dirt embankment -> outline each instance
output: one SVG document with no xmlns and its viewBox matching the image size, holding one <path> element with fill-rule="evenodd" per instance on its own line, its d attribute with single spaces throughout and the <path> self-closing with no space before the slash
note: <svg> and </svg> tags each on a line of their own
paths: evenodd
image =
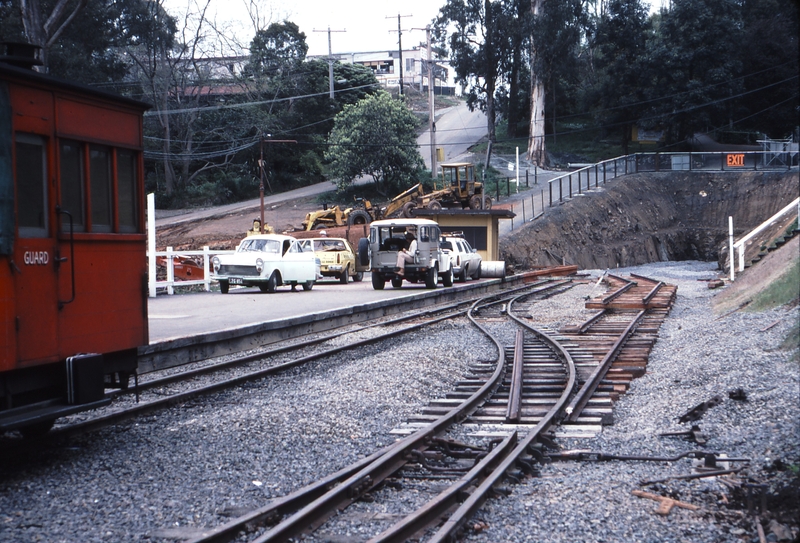
<svg viewBox="0 0 800 543">
<path fill-rule="evenodd" d="M 632 175 L 611 182 L 600 190 L 577 197 L 562 206 L 546 210 L 544 216 L 514 232 L 500 242 L 501 258 L 518 269 L 561 264 L 575 264 L 582 269 L 610 269 L 671 260 L 717 260 L 721 248 L 728 242 L 728 217 L 733 216 L 736 237 L 754 228 L 798 197 L 798 172 L 649 173 Z"/>
</svg>

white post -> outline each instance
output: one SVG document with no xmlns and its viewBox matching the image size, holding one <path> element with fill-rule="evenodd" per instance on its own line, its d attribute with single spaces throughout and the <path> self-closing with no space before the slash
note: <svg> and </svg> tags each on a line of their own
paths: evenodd
<svg viewBox="0 0 800 543">
<path fill-rule="evenodd" d="M 211 280 L 210 281 L 209 262 L 209 246 L 203 246 L 203 259 L 204 279 L 205 291 L 209 292 Z"/>
<path fill-rule="evenodd" d="M 732 282 L 735 281 L 735 275 L 734 252 L 734 239 L 733 220 L 732 216 L 729 216 L 729 253 L 730 279 Z"/>
<path fill-rule="evenodd" d="M 520 183 L 519 174 L 519 147 L 516 147 L 516 191 L 518 194 L 519 190 L 519 181 Z"/>
<path fill-rule="evenodd" d="M 174 282 L 174 270 L 173 249 L 170 245 L 166 248 L 167 270 L 167 289 L 168 295 L 174 295 L 174 290 L 173 286 Z"/>
<path fill-rule="evenodd" d="M 156 256 L 155 252 L 156 247 L 155 232 L 155 212 L 154 193 L 147 194 L 147 215 L 148 247 L 148 275 L 149 297 L 156 298 Z"/>
</svg>

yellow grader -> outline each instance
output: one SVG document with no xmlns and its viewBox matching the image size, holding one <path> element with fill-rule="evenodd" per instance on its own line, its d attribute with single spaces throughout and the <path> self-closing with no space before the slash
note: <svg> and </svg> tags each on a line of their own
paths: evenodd
<svg viewBox="0 0 800 543">
<path fill-rule="evenodd" d="M 445 208 L 491 209 L 492 201 L 489 196 L 483 194 L 483 184 L 475 180 L 475 166 L 471 163 L 441 164 L 442 178 L 442 189 L 438 188 L 435 181 L 433 191 L 426 194 L 422 184 L 417 184 L 396 196 L 383 207 L 375 208 L 368 199 L 356 198 L 357 205 L 343 210 L 338 206 L 308 213 L 302 224 L 305 231 L 309 230 L 368 224 L 374 220 L 386 219 L 399 214 L 407 218 L 413 217 L 416 209 L 425 208 L 433 211 Z"/>
</svg>

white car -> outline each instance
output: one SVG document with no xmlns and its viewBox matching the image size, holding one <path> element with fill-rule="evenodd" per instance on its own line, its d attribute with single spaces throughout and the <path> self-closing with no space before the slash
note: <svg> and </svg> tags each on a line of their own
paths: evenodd
<svg viewBox="0 0 800 543">
<path fill-rule="evenodd" d="M 216 256 L 212 259 L 213 271 L 211 278 L 218 281 L 223 294 L 228 293 L 230 285 L 247 286 L 258 286 L 262 292 L 274 292 L 279 285 L 291 285 L 293 291 L 297 285 L 302 285 L 303 290 L 311 290 L 316 281 L 320 276 L 320 261 L 312 251 L 304 249 L 297 239 L 289 236 L 273 234 L 247 236 L 238 246 L 234 254 Z"/>
<path fill-rule="evenodd" d="M 450 233 L 445 233 L 442 239 L 441 247 L 449 253 L 454 276 L 460 281 L 463 282 L 469 278 L 476 279 L 480 279 L 481 275 L 481 270 L 482 258 L 464 237 Z"/>
</svg>

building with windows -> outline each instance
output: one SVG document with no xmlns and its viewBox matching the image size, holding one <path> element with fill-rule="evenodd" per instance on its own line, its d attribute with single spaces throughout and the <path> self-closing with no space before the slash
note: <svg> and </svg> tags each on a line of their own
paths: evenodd
<svg viewBox="0 0 800 543">
<path fill-rule="evenodd" d="M 342 63 L 353 64 L 359 64 L 370 68 L 383 86 L 388 88 L 399 87 L 402 67 L 402 79 L 404 88 L 412 87 L 426 93 L 428 89 L 428 54 L 426 48 L 415 47 L 401 52 L 399 50 L 387 51 L 356 52 L 333 54 L 333 59 Z M 455 85 L 452 79 L 452 71 L 434 57 L 434 93 L 439 94 L 452 95 L 457 94 Z M 307 57 L 322 60 L 328 60 L 328 55 L 321 55 Z"/>
</svg>

